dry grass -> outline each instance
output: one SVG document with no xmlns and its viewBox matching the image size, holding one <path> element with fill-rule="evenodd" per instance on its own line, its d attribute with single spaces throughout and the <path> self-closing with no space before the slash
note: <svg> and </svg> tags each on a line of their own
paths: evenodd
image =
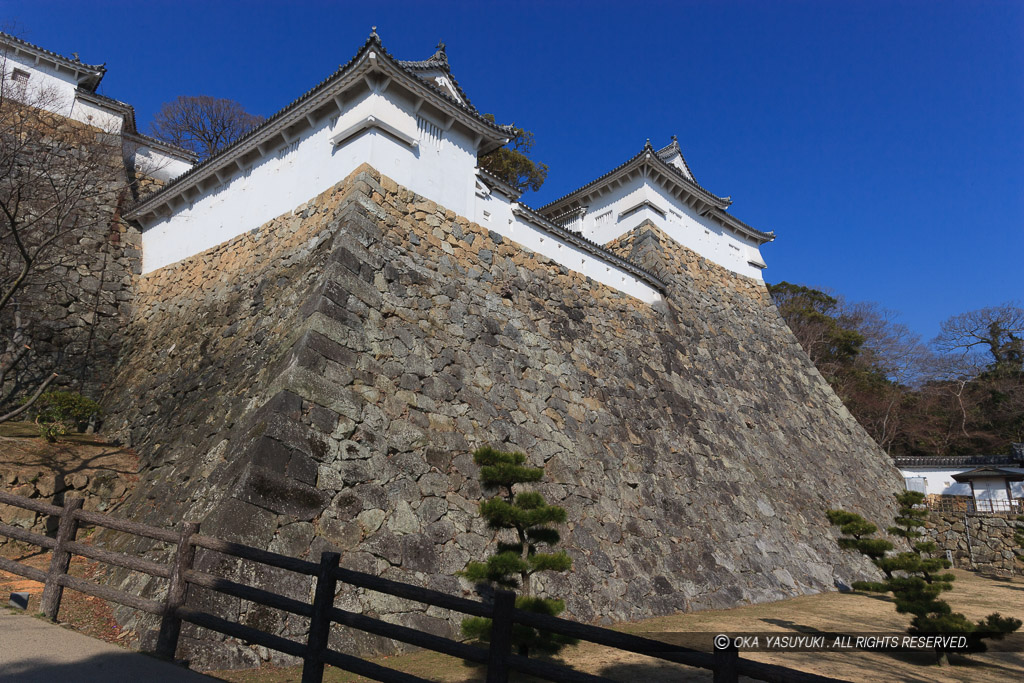
<svg viewBox="0 0 1024 683">
<path fill-rule="evenodd" d="M 889 600 L 863 593 L 844 594 L 828 593 L 764 604 L 662 617 L 619 626 L 620 631 L 661 637 L 670 632 L 742 633 L 771 631 L 786 634 L 822 632 L 857 633 L 902 633 L 910 619 L 897 613 Z M 993 652 L 955 659 L 956 666 L 940 667 L 933 664 L 933 657 L 924 653 L 895 653 L 850 651 L 831 653 L 816 652 L 746 653 L 744 657 L 852 681 L 876 683 L 880 681 L 1001 683 L 1011 680 L 1024 680 L 1024 654 L 1018 646 L 1014 652 Z M 710 672 L 668 664 L 590 644 L 582 644 L 564 651 L 562 660 L 577 669 L 621 681 L 655 683 L 674 681 L 711 681 Z M 957 570 L 957 579 L 947 601 L 973 620 L 997 611 L 1020 618 L 1024 615 L 1024 578 L 1000 579 Z M 428 679 L 450 683 L 483 680 L 483 672 L 456 659 L 428 651 L 377 659 L 377 663 Z M 256 671 L 206 672 L 228 681 L 262 683 L 299 682 L 301 669 L 268 667 Z M 368 680 L 329 667 L 324 681 L 336 683 Z"/>
</svg>

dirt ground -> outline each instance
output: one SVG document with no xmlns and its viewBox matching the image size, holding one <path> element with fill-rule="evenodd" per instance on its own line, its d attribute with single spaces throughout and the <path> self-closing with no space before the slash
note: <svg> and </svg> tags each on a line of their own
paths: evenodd
<svg viewBox="0 0 1024 683">
<path fill-rule="evenodd" d="M 6 474 L 9 480 L 12 474 L 32 474 L 47 472 L 68 476 L 77 473 L 88 474 L 95 471 L 106 470 L 115 472 L 127 481 L 136 481 L 139 464 L 137 456 L 129 450 L 106 442 L 100 436 L 85 434 L 69 434 L 62 437 L 55 443 L 49 443 L 38 437 L 38 430 L 34 424 L 26 422 L 0 423 L 0 473 Z"/>
<path fill-rule="evenodd" d="M 889 599 L 862 593 L 827 593 L 756 605 L 663 617 L 620 626 L 618 630 L 670 641 L 673 634 L 692 632 L 731 633 L 776 632 L 782 634 L 845 633 L 903 633 L 910 618 L 897 613 Z M 740 656 L 846 680 L 876 683 L 881 681 L 1001 683 L 1024 679 L 1024 637 L 1014 635 L 1013 652 L 994 652 L 957 658 L 954 666 L 936 667 L 930 654 L 851 651 L 828 653 L 819 652 L 745 653 Z M 589 644 L 583 644 L 566 650 L 560 659 L 580 670 L 624 682 L 665 683 L 679 681 L 711 681 L 710 672 L 674 665 Z M 1008 616 L 1024 617 L 1024 579 L 989 577 L 957 570 L 953 591 L 947 594 L 950 605 L 974 621 L 996 611 Z M 432 680 L 449 683 L 484 680 L 482 672 L 454 658 L 426 651 L 414 654 L 376 659 L 377 663 Z M 266 668 L 256 671 L 206 672 L 227 681 L 259 683 L 299 682 L 300 668 Z M 337 683 L 368 680 L 329 667 L 325 682 Z"/>
<path fill-rule="evenodd" d="M 100 435 L 70 434 L 63 436 L 55 443 L 49 443 L 39 437 L 37 426 L 28 422 L 8 422 L 0 425 L 0 482 L 6 483 L 18 478 L 19 484 L 49 473 L 68 478 L 78 475 L 91 476 L 100 472 L 114 472 L 127 487 L 137 480 L 138 457 L 130 450 L 106 442 Z M 109 606 L 103 600 L 65 589 L 58 619 L 93 637 L 124 645 L 132 642 L 138 637 L 132 632 L 122 631 L 113 619 Z M 0 556 L 18 561 L 44 571 L 49 567 L 50 551 L 0 537 Z M 30 592 L 29 612 L 37 612 L 43 585 L 0 570 L 0 604 L 6 605 L 11 592 Z M 71 575 L 89 578 L 98 570 L 97 563 L 74 556 L 70 570 Z M 84 528 L 78 540 L 86 540 L 90 531 Z"/>
</svg>

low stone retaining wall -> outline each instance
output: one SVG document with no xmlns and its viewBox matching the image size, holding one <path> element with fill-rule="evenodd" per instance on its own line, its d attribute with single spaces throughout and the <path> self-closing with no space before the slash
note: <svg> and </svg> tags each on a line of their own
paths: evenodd
<svg viewBox="0 0 1024 683">
<path fill-rule="evenodd" d="M 988 569 L 1016 573 L 1024 572 L 1024 565 L 1016 557 L 1016 553 L 1023 551 L 1015 541 L 1014 535 L 1017 528 L 1024 528 L 1024 521 L 1018 520 L 1017 515 L 993 514 L 937 513 L 932 511 L 924 531 L 927 537 L 937 543 L 942 552 L 952 551 L 954 567 L 968 569 Z"/>
<path fill-rule="evenodd" d="M 124 500 L 129 490 L 129 484 L 121 473 L 111 470 L 96 470 L 66 474 L 57 474 L 44 470 L 37 472 L 12 472 L 0 470 L 0 489 L 13 494 L 43 501 L 56 505 L 62 505 L 66 494 L 85 499 L 85 510 L 108 511 Z M 57 519 L 28 510 L 0 504 L 0 522 L 39 533 L 52 533 L 56 528 Z M 0 545 L 9 540 L 0 536 Z"/>
</svg>

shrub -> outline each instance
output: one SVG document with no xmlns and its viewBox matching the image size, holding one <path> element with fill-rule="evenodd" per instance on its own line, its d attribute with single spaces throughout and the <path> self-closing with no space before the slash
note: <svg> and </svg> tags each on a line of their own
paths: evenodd
<svg viewBox="0 0 1024 683">
<path fill-rule="evenodd" d="M 528 467 L 524 453 L 499 451 L 484 446 L 474 453 L 474 461 L 480 468 L 481 482 L 485 488 L 504 490 L 480 504 L 480 512 L 490 528 L 499 531 L 505 530 L 512 540 L 498 543 L 497 551 L 484 561 L 470 561 L 461 575 L 472 581 L 521 591 L 514 604 L 518 609 L 557 617 L 566 607 L 562 600 L 533 595 L 531 576 L 540 571 L 564 572 L 571 568 L 571 560 L 564 551 L 544 552 L 540 548 L 552 549 L 561 539 L 553 525 L 566 522 L 566 511 L 561 507 L 548 505 L 541 494 L 531 491 L 514 492 L 517 485 L 540 481 L 544 469 Z M 512 640 L 520 655 L 528 656 L 531 651 L 554 655 L 567 645 L 576 643 L 575 639 L 517 624 L 513 627 Z M 486 642 L 490 640 L 492 621 L 486 618 L 470 617 L 462 622 L 462 633 L 467 637 Z"/>
<path fill-rule="evenodd" d="M 92 418 L 102 416 L 102 410 L 98 403 L 76 392 L 64 391 L 51 391 L 43 394 L 30 409 L 35 417 L 35 421 L 43 430 L 43 425 L 63 423 L 64 431 L 57 435 L 65 434 L 69 427 L 73 427 L 79 432 L 83 432 Z M 54 440 L 44 433 L 43 436 L 50 440 Z"/>
</svg>

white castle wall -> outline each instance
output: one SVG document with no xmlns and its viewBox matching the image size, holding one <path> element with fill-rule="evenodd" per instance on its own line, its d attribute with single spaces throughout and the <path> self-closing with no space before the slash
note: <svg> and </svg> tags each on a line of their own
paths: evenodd
<svg viewBox="0 0 1024 683">
<path fill-rule="evenodd" d="M 704 257 L 736 273 L 761 280 L 761 268 L 751 265 L 750 260 L 763 263 L 757 243 L 724 227 L 712 220 L 701 216 L 645 178 L 637 177 L 593 201 L 578 228 L 584 236 L 600 244 L 604 244 L 628 232 L 646 220 L 650 220 L 663 229 L 667 235 Z M 663 216 L 648 206 L 633 211 L 629 210 L 646 201 L 662 210 Z"/>
<path fill-rule="evenodd" d="M 118 135 L 124 133 L 124 116 L 122 112 L 108 108 L 79 96 L 75 79 L 69 74 L 43 62 L 37 64 L 26 55 L 16 54 L 11 51 L 2 56 L 5 96 L 11 96 L 26 103 L 96 128 L 111 134 Z M 190 169 L 190 163 L 149 146 L 136 144 L 126 148 L 126 155 L 132 158 L 137 169 L 159 180 L 168 181 Z M 29 81 L 23 88 L 12 81 L 12 74 L 16 68 L 29 74 Z"/>
<path fill-rule="evenodd" d="M 292 141 L 282 145 L 245 169 L 237 169 L 218 186 L 209 189 L 169 216 L 143 227 L 143 272 L 149 272 L 202 251 L 259 226 L 289 211 L 333 186 L 365 162 L 402 185 L 464 216 L 472 215 L 476 157 L 473 142 L 456 128 L 445 130 L 437 123 L 416 114 L 412 103 L 400 98 L 388 98 L 394 107 L 365 106 L 374 95 L 366 95 L 341 117 L 327 117 Z M 335 146 L 331 139 L 356 126 L 369 116 L 379 117 L 368 127 L 361 128 Z M 423 128 L 423 134 L 411 144 L 382 129 L 382 124 L 406 137 L 411 131 L 414 135 Z"/>
<path fill-rule="evenodd" d="M 470 216 L 475 222 L 529 249 L 610 287 L 617 289 L 647 303 L 652 303 L 661 299 L 660 293 L 644 281 L 617 266 L 613 262 L 605 260 L 566 241 L 514 214 L 513 209 L 516 203 L 498 193 L 484 190 L 478 193 L 475 213 Z"/>
<path fill-rule="evenodd" d="M 415 111 L 414 103 L 390 92 L 386 99 L 379 93 L 367 91 L 347 104 L 344 115 L 327 118 L 256 163 L 238 171 L 169 216 L 145 226 L 143 234 L 143 272 L 150 272 L 222 243 L 290 211 L 339 182 L 365 162 L 399 184 L 518 243 L 587 276 L 649 303 L 660 299 L 658 291 L 629 272 L 559 238 L 513 213 L 514 202 L 498 193 L 476 192 L 476 155 L 474 141 L 455 127 L 445 130 L 441 124 Z"/>
<path fill-rule="evenodd" d="M 136 169 L 149 177 L 164 181 L 169 181 L 192 168 L 192 164 L 177 158 L 170 156 L 159 150 L 144 144 L 137 144 L 133 152 Z"/>
<path fill-rule="evenodd" d="M 959 483 L 952 479 L 953 475 L 967 471 L 973 468 L 936 468 L 928 469 L 903 467 L 901 472 L 905 478 L 920 477 L 925 478 L 925 493 L 931 495 L 948 495 L 971 496 L 971 488 L 969 483 Z M 1015 498 L 1024 498 L 1024 482 L 1010 482 L 1011 492 Z M 1014 472 L 1024 473 L 1024 468 L 1003 466 L 999 468 Z"/>
</svg>

